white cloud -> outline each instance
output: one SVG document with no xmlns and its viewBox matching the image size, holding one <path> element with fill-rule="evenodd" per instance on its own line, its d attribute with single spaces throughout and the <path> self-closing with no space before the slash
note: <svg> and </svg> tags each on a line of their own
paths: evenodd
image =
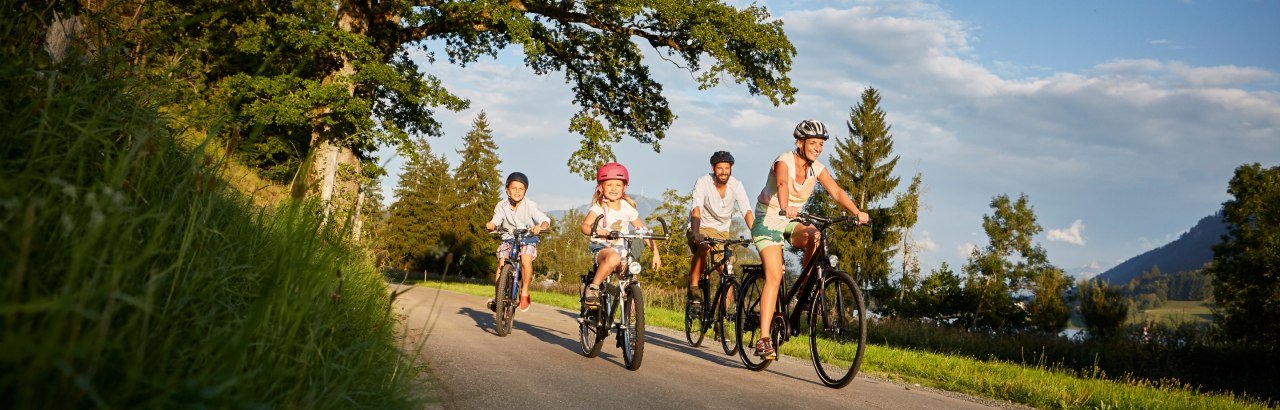
<svg viewBox="0 0 1280 410">
<path fill-rule="evenodd" d="M 922 231 L 917 239 L 915 239 L 915 244 L 920 252 L 932 252 L 938 249 L 938 246 L 932 237 L 931 233 L 928 231 Z"/>
<path fill-rule="evenodd" d="M 1064 242 L 1076 245 L 1084 245 L 1086 242 L 1081 232 L 1086 228 L 1081 220 L 1077 219 L 1068 228 L 1062 229 L 1052 229 L 1048 231 L 1047 240 L 1054 242 Z"/>
<path fill-rule="evenodd" d="M 977 246 L 972 243 L 966 242 L 956 247 L 956 256 L 959 256 L 963 258 L 967 258 L 972 255 L 973 251 L 977 249 Z"/>
</svg>

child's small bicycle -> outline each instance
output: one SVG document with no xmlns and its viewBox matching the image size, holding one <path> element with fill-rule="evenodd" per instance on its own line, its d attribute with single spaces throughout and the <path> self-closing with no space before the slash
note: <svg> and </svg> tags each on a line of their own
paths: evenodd
<svg viewBox="0 0 1280 410">
<path fill-rule="evenodd" d="M 504 228 L 500 228 L 492 232 L 496 235 L 507 233 L 512 233 L 511 246 L 500 272 L 495 289 L 494 308 L 495 330 L 498 336 L 504 337 L 510 333 L 516 308 L 519 302 L 523 273 L 521 268 L 520 253 L 524 246 L 531 244 L 537 244 L 539 239 L 537 235 L 530 233 L 529 229 L 520 229 L 508 230 Z"/>
<path fill-rule="evenodd" d="M 639 368 L 643 358 L 645 318 L 643 296 L 639 281 L 639 275 L 642 269 L 637 252 L 627 251 L 622 257 L 622 272 L 609 275 L 601 285 L 601 298 L 598 306 L 587 306 L 585 302 L 586 290 L 596 272 L 595 266 L 581 277 L 583 284 L 580 295 L 582 299 L 579 318 L 581 353 L 587 357 L 596 357 L 601 349 L 603 341 L 611 329 L 617 334 L 617 346 L 622 348 L 625 367 L 633 371 Z M 627 249 L 634 249 L 631 242 L 645 239 L 666 240 L 668 235 L 654 235 L 646 232 L 629 234 L 614 231 L 605 236 L 596 236 L 607 239 L 624 239 Z M 664 232 L 668 232 L 666 222 L 658 218 Z M 620 310 L 621 317 L 615 322 L 615 314 Z M 597 226 L 601 217 L 596 219 L 592 226 Z"/>
</svg>

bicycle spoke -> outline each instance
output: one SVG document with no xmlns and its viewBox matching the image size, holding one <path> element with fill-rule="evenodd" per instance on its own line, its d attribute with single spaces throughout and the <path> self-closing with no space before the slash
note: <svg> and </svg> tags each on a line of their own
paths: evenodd
<svg viewBox="0 0 1280 410">
<path fill-rule="evenodd" d="M 820 378 L 825 385 L 836 388 L 844 387 L 855 377 L 860 367 L 865 351 L 865 310 L 860 291 L 849 277 L 842 273 L 836 273 L 828 277 L 813 302 L 809 315 L 810 351 L 811 359 Z"/>
</svg>

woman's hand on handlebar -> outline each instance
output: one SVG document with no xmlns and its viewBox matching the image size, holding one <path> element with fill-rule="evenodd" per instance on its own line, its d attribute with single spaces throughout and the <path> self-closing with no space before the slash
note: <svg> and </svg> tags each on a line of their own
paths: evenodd
<svg viewBox="0 0 1280 410">
<path fill-rule="evenodd" d="M 864 225 L 868 223 L 870 221 L 869 214 L 865 212 L 860 211 L 857 215 L 857 220 L 858 224 L 862 224 Z"/>
<path fill-rule="evenodd" d="M 787 206 L 785 210 L 785 216 L 789 219 L 796 219 L 800 211 L 800 208 L 791 206 Z"/>
</svg>

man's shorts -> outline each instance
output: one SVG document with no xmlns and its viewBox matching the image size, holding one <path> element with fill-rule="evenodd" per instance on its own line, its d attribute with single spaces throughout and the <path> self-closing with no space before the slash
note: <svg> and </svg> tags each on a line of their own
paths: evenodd
<svg viewBox="0 0 1280 410">
<path fill-rule="evenodd" d="M 722 231 L 705 227 L 700 227 L 699 231 L 704 237 L 726 240 L 730 239 L 730 233 L 726 231 Z M 686 238 L 688 242 L 688 245 L 692 253 L 696 254 L 698 246 L 698 243 L 694 241 L 694 236 L 692 230 L 686 230 Z M 713 246 L 713 249 L 718 249 L 721 245 Z"/>
<path fill-rule="evenodd" d="M 709 238 L 717 238 L 717 240 L 728 240 L 728 232 L 719 231 L 719 229 L 705 228 L 698 228 L 698 232 Z M 698 255 L 698 242 L 694 242 L 694 232 L 685 230 L 685 239 L 689 241 L 689 250 L 690 254 Z M 715 251 L 723 249 L 724 245 L 714 245 L 708 256 L 708 263 L 717 264 L 722 255 Z"/>
<path fill-rule="evenodd" d="M 496 253 L 498 259 L 501 260 L 506 259 L 510 253 L 514 245 L 514 241 L 504 240 L 500 245 Z M 532 259 L 537 257 L 537 243 L 527 243 L 522 246 L 519 252 L 520 255 L 529 255 Z"/>
<path fill-rule="evenodd" d="M 758 204 L 755 210 L 755 220 L 751 230 L 753 238 L 757 249 L 762 250 L 770 246 L 781 245 L 785 243 L 789 243 L 791 236 L 799 222 L 793 222 L 784 216 L 776 215 L 768 215 L 767 205 L 763 204 Z"/>
</svg>

